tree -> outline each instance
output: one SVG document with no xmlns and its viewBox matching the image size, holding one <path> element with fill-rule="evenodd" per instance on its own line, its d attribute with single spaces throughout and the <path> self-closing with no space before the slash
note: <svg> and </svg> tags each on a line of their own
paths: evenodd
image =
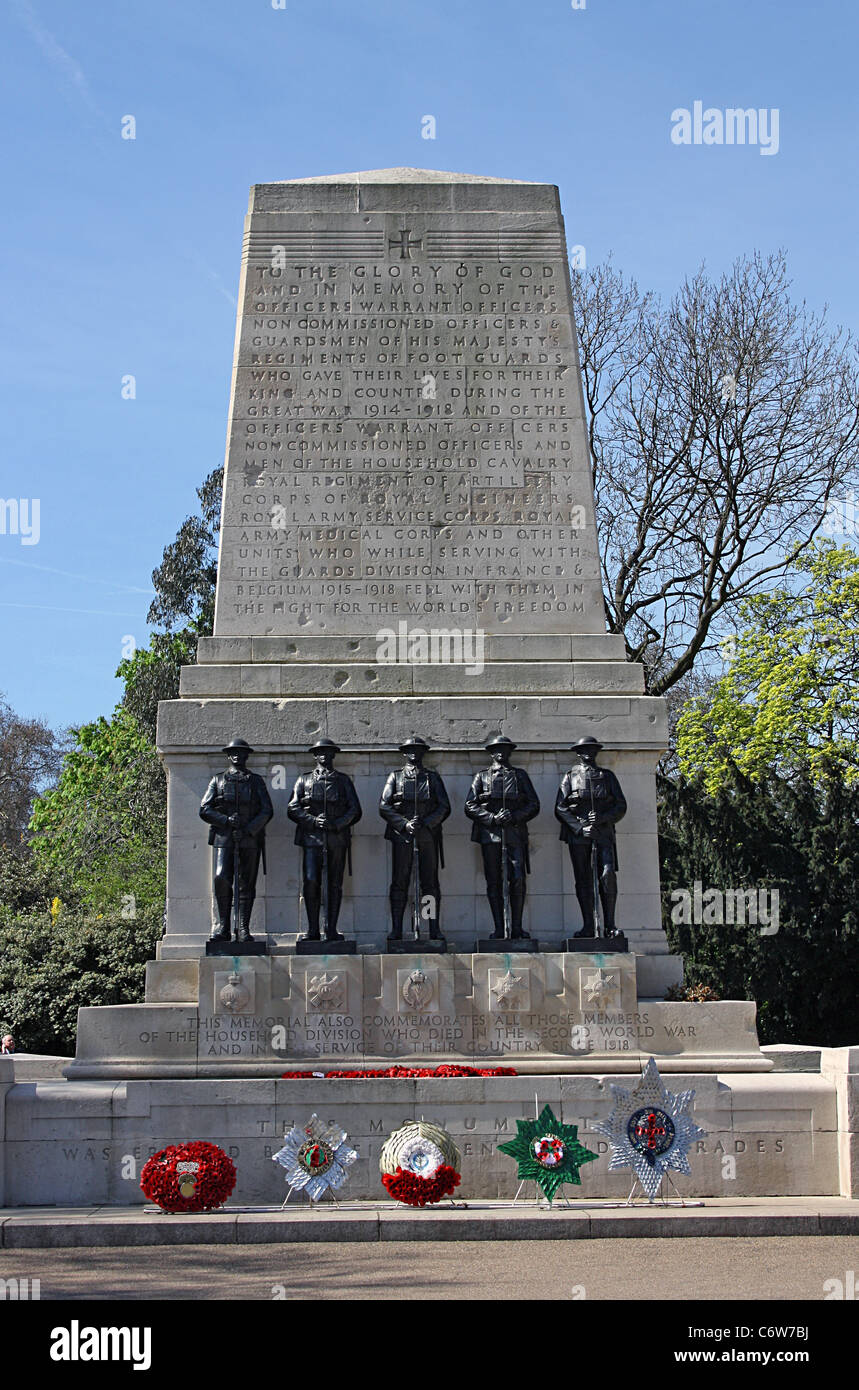
<svg viewBox="0 0 859 1390">
<path fill-rule="evenodd" d="M 132 921 L 117 914 L 89 918 L 63 911 L 55 924 L 46 912 L 0 921 L 0 1028 L 13 1034 L 18 1051 L 65 1055 L 74 1054 L 78 1007 L 140 1002 L 143 994 L 146 962 L 151 959 L 161 928 L 160 912 L 143 913 Z"/>
<path fill-rule="evenodd" d="M 610 630 L 625 637 L 629 659 L 644 662 L 650 694 L 664 694 L 731 629 L 738 604 L 778 582 L 794 558 L 809 548 L 826 515 L 828 501 L 855 477 L 859 441 L 859 373 L 850 336 L 828 329 L 826 318 L 792 302 L 784 255 L 755 255 L 737 261 L 730 272 L 713 281 L 700 269 L 665 307 L 608 264 L 572 274 L 596 501 L 606 609 Z"/>
<path fill-rule="evenodd" d="M 35 795 L 58 775 L 63 757 L 62 741 L 41 719 L 21 719 L 4 699 L 0 696 L 0 843 L 19 855 L 25 852 L 26 831 Z"/>
<path fill-rule="evenodd" d="M 124 680 L 123 708 L 134 717 L 154 745 L 156 736 L 158 701 L 178 698 L 181 666 L 194 663 L 198 637 L 212 634 L 217 574 L 217 550 L 223 477 L 223 467 L 210 473 L 196 493 L 200 501 L 200 515 L 186 518 L 173 542 L 165 548 L 161 563 L 151 575 L 156 594 L 148 613 L 149 624 L 164 624 L 165 631 L 152 633 L 149 647 L 138 649 L 133 657 L 120 662 L 117 675 Z"/>
<path fill-rule="evenodd" d="M 149 622 L 164 622 L 166 630 L 152 634 L 150 645 L 120 663 L 117 673 L 124 681 L 124 694 L 109 721 L 102 717 L 73 731 L 77 745 L 68 752 L 57 786 L 36 801 L 31 824 L 35 861 L 42 878 L 65 879 L 66 891 L 92 912 L 128 911 L 163 910 L 165 888 L 166 780 L 155 746 L 158 701 L 178 696 L 180 667 L 194 660 L 198 636 L 211 632 L 217 568 L 216 551 L 223 469 L 213 470 L 198 490 L 201 515 L 187 518 L 152 576 L 157 593 L 148 615 Z"/>
<path fill-rule="evenodd" d="M 681 713 L 677 727 L 678 779 L 660 779 L 660 828 L 666 929 L 673 947 L 683 953 L 687 981 L 712 985 L 724 997 L 758 998 L 763 1039 L 843 1045 L 859 1030 L 859 1003 L 855 983 L 859 969 L 859 917 L 855 887 L 859 870 L 859 555 L 821 540 L 792 563 L 787 586 L 747 599 L 738 609 L 745 626 L 737 637 L 729 669 Z M 756 925 L 678 921 L 671 909 L 671 893 L 698 883 L 720 889 L 779 889 L 779 932 L 763 936 Z"/>
<path fill-rule="evenodd" d="M 42 871 L 69 876 L 82 903 L 94 911 L 163 909 L 165 888 L 166 792 L 165 775 L 155 748 L 132 715 L 119 706 L 110 721 L 102 718 L 74 730 L 78 746 L 68 753 L 58 785 L 37 800 L 31 822 L 34 858 Z"/>
<path fill-rule="evenodd" d="M 753 597 L 740 605 L 739 616 L 745 626 L 734 641 L 730 667 L 703 696 L 689 702 L 677 723 L 677 755 L 680 768 L 688 777 L 699 779 L 710 794 L 717 792 L 735 768 L 755 783 L 774 772 L 788 781 L 812 777 L 825 812 L 825 799 L 840 782 L 854 783 L 859 777 L 859 557 L 851 549 L 820 541 L 791 564 L 791 586 Z"/>
<path fill-rule="evenodd" d="M 163 700 L 178 698 L 181 667 L 195 662 L 197 633 L 186 627 L 179 632 L 153 633 L 149 648 L 139 648 L 132 657 L 122 661 L 116 673 L 124 682 L 124 691 L 120 707 L 133 717 L 153 746 L 156 739 L 158 703 Z"/>
<path fill-rule="evenodd" d="M 659 778 L 659 817 L 664 924 L 671 949 L 683 955 L 685 983 L 710 986 L 721 999 L 757 999 L 760 1041 L 838 1046 L 849 1045 L 859 1033 L 859 917 L 854 890 L 859 866 L 859 786 L 834 785 L 823 811 L 812 777 L 796 768 L 790 781 L 771 774 L 753 781 L 735 768 L 726 772 L 723 784 L 708 794 L 699 783 Z M 685 921 L 678 911 L 676 889 L 689 894 L 697 880 L 703 891 L 749 889 L 779 894 L 777 918 L 763 931 L 754 921 Z"/>
<path fill-rule="evenodd" d="M 186 518 L 173 542 L 165 548 L 161 563 L 151 575 L 157 594 L 150 607 L 147 620 L 151 624 L 162 624 L 169 631 L 180 625 L 185 625 L 198 635 L 210 635 L 213 627 L 217 569 L 217 548 L 224 469 L 220 467 L 211 472 L 197 492 L 200 503 L 200 515 Z"/>
</svg>

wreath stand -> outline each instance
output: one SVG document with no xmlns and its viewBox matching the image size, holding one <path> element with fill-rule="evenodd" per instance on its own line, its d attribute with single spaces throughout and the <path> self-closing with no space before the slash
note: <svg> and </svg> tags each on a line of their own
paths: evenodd
<svg viewBox="0 0 859 1390">
<path fill-rule="evenodd" d="M 705 1202 L 683 1198 L 667 1170 L 663 1173 L 658 1192 L 659 1205 L 665 1208 L 671 1208 L 704 1207 Z M 648 1206 L 653 1206 L 657 1198 L 648 1196 L 636 1172 L 629 1194 L 623 1206 L 634 1208 L 641 1204 L 640 1199 L 634 1199 L 636 1186 L 640 1187 Z M 676 1196 L 677 1200 L 667 1200 L 663 1193 L 663 1186 L 666 1178 Z"/>
<path fill-rule="evenodd" d="M 309 1209 L 315 1211 L 321 1207 L 325 1194 L 324 1192 L 319 1200 L 315 1200 L 308 1194 Z M 290 1198 L 294 1191 L 301 1191 L 302 1189 L 289 1186 L 286 1196 L 281 1205 L 281 1211 L 285 1208 Z M 330 1196 L 336 1209 L 341 1209 L 341 1205 L 334 1194 L 333 1190 L 327 1186 L 326 1191 Z"/>
</svg>

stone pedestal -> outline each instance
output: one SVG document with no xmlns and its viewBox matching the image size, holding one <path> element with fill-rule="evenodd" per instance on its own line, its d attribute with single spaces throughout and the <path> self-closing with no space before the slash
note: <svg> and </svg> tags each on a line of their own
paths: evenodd
<svg viewBox="0 0 859 1390">
<path fill-rule="evenodd" d="M 638 1073 L 651 1054 L 665 1071 L 764 1072 L 774 1067 L 757 1046 L 754 1003 L 737 1000 L 712 1004 L 639 1001 L 635 957 L 628 953 L 502 952 L 491 953 L 328 956 L 295 956 L 151 963 L 145 1004 L 80 1009 L 77 1056 L 66 1073 L 70 1079 L 120 1079 L 124 1077 L 272 1077 L 286 1070 L 326 1070 L 401 1065 L 434 1066 L 446 1061 L 477 1066 L 510 1065 L 519 1072 L 545 1075 L 584 1074 L 610 1067 L 613 1071 Z"/>
<path fill-rule="evenodd" d="M 6 1204 L 12 1206 L 52 1204 L 125 1206 L 145 1202 L 138 1183 L 141 1169 L 150 1154 L 191 1137 L 220 1144 L 236 1163 L 238 1178 L 230 1206 L 279 1206 L 286 1194 L 283 1172 L 272 1160 L 287 1130 L 315 1112 L 344 1126 L 360 1154 L 343 1194 L 347 1199 L 384 1200 L 378 1169 L 380 1148 L 391 1131 L 408 1119 L 430 1118 L 452 1134 L 463 1156 L 461 1197 L 513 1199 L 518 1184 L 515 1162 L 498 1152 L 498 1144 L 516 1135 L 516 1118 L 533 1117 L 535 1088 L 563 1122 L 577 1124 L 581 1141 L 599 1157 L 582 1169 L 582 1186 L 569 1194 L 577 1199 L 626 1199 L 631 1182 L 628 1171 L 608 1172 L 608 1143 L 592 1127 L 612 1109 L 610 1082 L 629 1085 L 630 1075 L 608 1067 L 590 1074 L 442 1080 L 127 1079 L 111 1081 L 38 1082 L 10 1087 L 5 1104 Z M 694 1118 L 707 1132 L 690 1153 L 691 1176 L 673 1175 L 679 1190 L 690 1197 L 833 1195 L 839 1192 L 839 1125 L 835 1087 L 821 1075 L 708 1075 L 680 1069 L 666 1079 L 671 1091 L 695 1089 Z"/>
<path fill-rule="evenodd" d="M 207 940 L 205 947 L 205 956 L 226 957 L 263 956 L 267 954 L 267 944 L 265 940 L 254 940 L 247 941 L 217 941 Z"/>
<path fill-rule="evenodd" d="M 492 931 L 480 856 L 462 807 L 488 738 L 503 730 L 538 790 L 542 810 L 531 826 L 531 871 L 524 926 L 554 950 L 581 926 L 568 857 L 552 810 L 575 740 L 593 734 L 606 746 L 602 761 L 618 775 L 630 808 L 619 828 L 619 920 L 640 958 L 639 981 L 646 997 L 661 997 L 682 971 L 668 951 L 661 924 L 654 770 L 668 737 L 664 701 L 644 695 L 643 668 L 627 661 L 622 637 L 606 634 L 587 437 L 562 218 L 555 186 L 406 169 L 258 185 L 251 192 L 241 272 L 214 634 L 198 644 L 197 664 L 182 671 L 180 699 L 161 705 L 157 739 L 168 777 L 168 900 L 161 960 L 201 954 L 211 918 L 210 858 L 197 806 L 209 779 L 222 765 L 221 746 L 238 734 L 256 748 L 251 764 L 269 783 L 275 810 L 252 925 L 275 956 L 291 947 L 301 929 L 300 858 L 285 811 L 296 775 L 308 769 L 307 745 L 326 735 L 342 747 L 337 766 L 353 778 L 365 812 L 353 840 L 354 874 L 346 880 L 339 928 L 365 952 L 384 950 L 391 855 L 376 808 L 388 772 L 399 763 L 397 744 L 416 731 L 433 745 L 427 762 L 443 775 L 454 808 L 446 826 L 440 926 L 453 952 L 469 951 Z"/>
<path fill-rule="evenodd" d="M 623 953 L 628 951 L 629 947 L 626 936 L 622 933 L 617 933 L 612 938 L 576 937 L 569 938 L 564 944 L 564 949 L 573 952 L 584 952 L 588 953 L 598 949 L 609 950 L 614 953 Z"/>
<path fill-rule="evenodd" d="M 355 941 L 345 940 L 341 941 L 317 940 L 304 940 L 299 938 L 295 945 L 296 954 L 302 956 L 326 956 L 355 955 L 357 948 Z"/>
<path fill-rule="evenodd" d="M 418 954 L 441 955 L 447 952 L 447 944 L 444 939 L 417 939 L 405 937 L 399 938 L 387 937 L 386 952 L 393 955 L 413 955 Z"/>
</svg>

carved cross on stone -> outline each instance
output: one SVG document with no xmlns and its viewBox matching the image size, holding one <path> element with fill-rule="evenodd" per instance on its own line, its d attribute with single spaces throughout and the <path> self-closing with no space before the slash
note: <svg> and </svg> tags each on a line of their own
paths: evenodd
<svg viewBox="0 0 859 1390">
<path fill-rule="evenodd" d="M 398 244 L 400 248 L 400 259 L 411 259 L 410 248 L 413 246 L 419 249 L 422 245 L 422 238 L 417 238 L 410 241 L 410 229 L 401 229 L 397 238 L 389 239 L 389 247 L 396 247 Z"/>
</svg>

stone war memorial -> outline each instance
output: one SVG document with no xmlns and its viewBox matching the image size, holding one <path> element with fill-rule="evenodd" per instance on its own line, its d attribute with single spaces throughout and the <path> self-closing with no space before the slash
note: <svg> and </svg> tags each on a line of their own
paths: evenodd
<svg viewBox="0 0 859 1390">
<path fill-rule="evenodd" d="M 612 1084 L 633 1088 L 652 1058 L 671 1089 L 696 1091 L 685 1196 L 857 1195 L 856 1085 L 848 1049 L 817 1049 L 813 1070 L 786 1070 L 785 1049 L 760 1050 L 753 1001 L 673 1002 L 664 997 L 683 972 L 662 930 L 654 771 L 668 740 L 665 703 L 645 694 L 643 668 L 626 660 L 623 637 L 606 634 L 589 451 L 559 192 L 553 185 L 411 169 L 391 169 L 255 185 L 245 226 L 228 432 L 214 632 L 183 671 L 179 698 L 160 705 L 157 743 L 168 777 L 168 894 L 165 932 L 147 972 L 145 1003 L 80 1009 L 76 1056 L 63 1075 L 21 1084 L 5 1073 L 5 1204 L 133 1204 L 144 1199 L 122 1164 L 192 1138 L 220 1145 L 236 1164 L 239 1202 L 280 1203 L 284 1178 L 272 1160 L 286 1133 L 313 1113 L 336 1116 L 359 1158 L 350 1160 L 349 1196 L 379 1199 L 379 1162 L 387 1134 L 405 1124 L 436 1123 L 439 1149 L 462 1158 L 462 1195 L 512 1198 L 516 1171 L 499 1148 L 534 1111 L 535 1096 L 592 1151 L 580 1194 L 624 1198 L 630 1173 L 609 1171 Z M 325 1071 L 448 1064 L 515 1071 L 515 1075 L 322 1080 Z"/>
</svg>

